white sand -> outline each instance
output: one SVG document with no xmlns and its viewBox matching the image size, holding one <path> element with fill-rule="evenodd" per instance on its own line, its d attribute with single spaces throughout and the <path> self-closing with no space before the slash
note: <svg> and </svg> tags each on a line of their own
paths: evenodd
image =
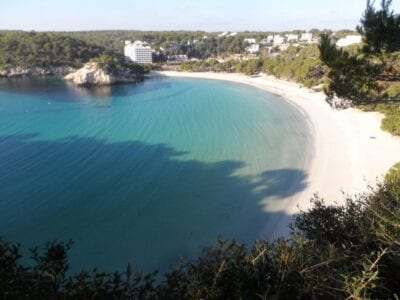
<svg viewBox="0 0 400 300">
<path fill-rule="evenodd" d="M 351 194 L 367 191 L 368 185 L 375 185 L 377 181 L 381 181 L 384 175 L 396 162 L 400 161 L 400 137 L 394 137 L 380 129 L 380 125 L 383 115 L 375 112 L 365 112 L 355 109 L 348 109 L 339 111 L 331 109 L 325 100 L 325 94 L 318 92 L 314 92 L 306 88 L 302 88 L 297 84 L 275 79 L 275 78 L 263 75 L 259 77 L 249 77 L 239 74 L 215 73 L 199 73 L 164 71 L 159 73 L 165 76 L 185 77 L 224 80 L 246 84 L 280 95 L 300 108 L 305 113 L 312 125 L 315 144 L 313 160 L 308 170 L 307 186 L 304 191 L 286 200 L 279 210 L 291 215 L 310 206 L 310 198 L 316 193 L 323 197 L 327 203 L 343 203 L 345 199 L 342 193 Z"/>
</svg>

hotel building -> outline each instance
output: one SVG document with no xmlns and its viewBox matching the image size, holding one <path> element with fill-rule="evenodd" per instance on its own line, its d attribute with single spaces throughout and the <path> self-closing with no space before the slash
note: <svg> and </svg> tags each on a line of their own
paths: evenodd
<svg viewBox="0 0 400 300">
<path fill-rule="evenodd" d="M 151 64 L 152 62 L 152 48 L 145 43 L 140 41 L 131 42 L 133 41 L 125 41 L 124 54 L 126 60 L 134 62 L 140 64 Z"/>
</svg>

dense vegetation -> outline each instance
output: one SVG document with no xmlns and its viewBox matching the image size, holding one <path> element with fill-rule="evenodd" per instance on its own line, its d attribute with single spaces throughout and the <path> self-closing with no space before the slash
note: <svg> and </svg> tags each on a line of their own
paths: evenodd
<svg viewBox="0 0 400 300">
<path fill-rule="evenodd" d="M 290 236 L 273 241 L 259 241 L 249 248 L 234 241 L 221 241 L 214 246 L 205 250 L 197 260 L 185 262 L 168 272 L 157 282 L 155 273 L 143 276 L 135 272 L 129 265 L 125 272 L 108 274 L 97 270 L 67 276 L 69 243 L 49 243 L 40 249 L 36 248 L 31 251 L 31 262 L 22 257 L 21 246 L 9 244 L 3 240 L 0 243 L 0 291 L 2 299 L 71 299 L 75 298 L 94 299 L 292 299 L 367 299 L 399 299 L 400 289 L 400 166 L 396 166 L 386 177 L 384 183 L 368 194 L 348 198 L 344 206 L 328 206 L 319 198 L 314 199 L 314 206 L 310 211 L 301 213 L 295 217 Z"/>
<path fill-rule="evenodd" d="M 122 53 L 124 46 L 124 40 L 140 40 L 145 41 L 151 45 L 153 49 L 157 50 L 161 48 L 164 49 L 163 54 L 155 57 L 155 61 L 166 61 L 166 55 L 185 54 L 191 57 L 203 59 L 223 53 L 244 53 L 247 46 L 243 39 L 247 37 L 257 37 L 261 39 L 262 33 L 249 32 L 241 33 L 235 36 L 219 38 L 217 33 L 208 33 L 201 31 L 146 31 L 124 30 L 114 30 L 110 31 L 97 31 L 75 32 L 65 32 L 49 33 L 81 40 L 91 44 L 99 45 L 108 51 Z M 178 46 L 170 48 L 174 44 Z"/>
<path fill-rule="evenodd" d="M 218 33 L 208 33 L 200 31 L 193 32 L 189 31 L 163 32 L 127 31 L 117 31 L 59 32 L 38 33 L 34 32 L 0 32 L 0 70 L 17 66 L 25 68 L 38 67 L 47 68 L 57 66 L 68 66 L 79 67 L 85 62 L 105 54 L 119 59 L 121 65 L 123 61 L 119 58 L 122 53 L 124 45 L 124 40 L 143 40 L 149 43 L 155 49 L 164 49 L 163 51 L 154 55 L 154 62 L 165 62 L 168 55 L 181 54 L 186 54 L 191 58 L 198 58 L 203 60 L 213 57 L 221 56 L 225 57 L 234 54 L 245 54 L 248 45 L 243 39 L 248 38 L 254 38 L 258 41 L 274 32 L 240 32 L 233 36 L 226 36 L 220 37 Z M 263 54 L 260 59 L 251 59 L 247 61 L 218 63 L 214 61 L 190 62 L 182 66 L 182 70 L 205 71 L 217 71 L 240 72 L 250 75 L 263 71 L 281 78 L 297 81 L 306 85 L 310 86 L 321 82 L 322 74 L 322 67 L 315 46 L 304 47 L 293 47 L 271 58 Z M 346 30 L 335 34 L 337 38 L 348 33 Z M 321 31 L 315 29 L 310 31 L 315 35 L 319 35 Z M 290 33 L 300 34 L 304 31 L 294 31 Z M 321 32 L 331 33 L 325 30 Z"/>
<path fill-rule="evenodd" d="M 191 58 L 196 58 L 203 59 L 218 55 L 229 53 L 244 53 L 247 45 L 244 41 L 245 38 L 254 38 L 258 42 L 270 35 L 277 34 L 277 32 L 265 31 L 267 32 L 252 31 L 238 32 L 233 36 L 220 36 L 220 32 L 188 31 L 148 31 L 126 30 L 111 30 L 109 31 L 93 31 L 71 32 L 57 32 L 58 35 L 66 36 L 85 41 L 85 42 L 102 46 L 109 51 L 118 52 L 122 52 L 124 40 L 142 40 L 147 42 L 151 45 L 153 49 L 157 50 L 161 47 L 165 49 L 165 55 L 176 54 L 186 54 Z M 331 34 L 331 30 L 326 30 L 311 29 L 310 31 L 314 36 L 318 36 L 322 33 Z M 340 38 L 348 34 L 354 33 L 353 31 L 345 30 L 336 32 L 336 37 Z M 300 34 L 306 32 L 303 30 L 292 30 L 294 31 L 278 32 L 282 35 L 287 34 Z M 180 45 L 179 50 L 169 50 L 169 45 L 174 42 Z M 198 42 L 193 43 L 194 40 Z"/>
<path fill-rule="evenodd" d="M 29 32 L 5 32 L 0 35 L 0 70 L 18 66 L 24 68 L 40 67 L 44 68 L 64 66 L 79 67 L 85 62 L 105 52 L 104 48 L 83 42 L 83 41 L 67 37 L 52 34 Z"/>
<path fill-rule="evenodd" d="M 367 0 L 367 7 L 357 29 L 364 39 L 361 47 L 349 49 L 337 49 L 329 36 L 323 35 L 319 46 L 321 59 L 328 68 L 327 76 L 329 79 L 326 91 L 329 103 L 336 96 L 349 100 L 363 110 L 373 110 L 385 114 L 381 127 L 392 134 L 400 135 L 400 20 L 400 14 L 395 14 L 391 9 L 392 0 L 382 0 L 380 10 L 375 9 L 372 2 Z"/>
<path fill-rule="evenodd" d="M 40 68 L 47 70 L 58 67 L 69 67 L 80 68 L 85 63 L 89 61 L 96 62 L 108 72 L 116 74 L 117 73 L 126 72 L 138 74 L 142 74 L 149 71 L 150 66 L 144 66 L 126 62 L 123 55 L 117 52 L 108 51 L 103 47 L 92 44 L 73 38 L 56 34 L 28 32 L 5 32 L 0 35 L 0 71 L 17 67 L 25 69 Z"/>
<path fill-rule="evenodd" d="M 392 1 L 387 0 L 383 0 L 381 4 L 381 10 L 376 10 L 371 2 L 367 0 L 367 8 L 362 18 L 358 30 L 364 39 L 363 45 L 356 51 L 350 51 L 342 49 L 337 49 L 332 42 L 329 36 L 325 35 L 322 36 L 320 46 L 320 55 L 321 59 L 329 69 L 328 76 L 330 81 L 327 91 L 329 98 L 336 96 L 351 100 L 354 104 L 398 100 L 400 99 L 400 90 L 399 86 L 400 78 L 400 14 L 395 14 L 390 8 Z"/>
<path fill-rule="evenodd" d="M 182 63 L 180 66 L 180 71 L 205 72 L 238 72 L 243 73 L 247 75 L 252 75 L 258 73 L 260 70 L 263 62 L 259 59 L 251 59 L 244 61 L 236 61 L 232 60 L 221 63 L 214 59 L 206 61 L 195 61 Z"/>
<path fill-rule="evenodd" d="M 374 1 L 367 0 L 367 8 L 361 21 L 361 25 L 357 27 L 357 31 L 364 36 L 365 44 L 363 48 L 363 53 L 372 53 L 380 55 L 384 52 L 390 53 L 395 52 L 400 50 L 400 14 L 395 14 L 391 9 L 392 0 L 382 0 L 381 5 L 381 10 L 377 11 L 374 7 Z"/>
<path fill-rule="evenodd" d="M 148 42 L 154 50 L 164 49 L 163 54 L 154 58 L 157 60 L 165 61 L 167 55 L 180 54 L 186 54 L 191 58 L 207 59 L 214 56 L 233 53 L 237 54 L 244 53 L 245 49 L 248 45 L 244 40 L 246 38 L 254 38 L 259 41 L 269 35 L 277 33 L 275 32 L 259 32 L 251 31 L 239 32 L 233 36 L 219 36 L 220 32 L 188 31 L 148 31 L 126 30 L 109 30 L 107 31 L 92 31 L 70 32 L 47 32 L 46 34 L 53 37 L 62 37 L 82 41 L 90 45 L 97 45 L 103 49 L 110 52 L 116 52 L 122 54 L 124 45 L 124 40 L 142 40 Z M 314 29 L 310 30 L 317 37 L 322 33 L 331 33 L 331 30 L 323 30 Z M 280 32 L 279 34 L 293 33 L 294 34 L 300 34 L 306 31 L 302 30 L 297 30 L 288 32 Z M 5 35 L 23 33 L 15 31 L 0 31 L 0 35 L 5 33 Z M 352 32 L 345 30 L 336 33 L 337 38 Z M 180 46 L 176 49 L 170 49 L 171 44 L 175 43 Z"/>
<path fill-rule="evenodd" d="M 290 47 L 275 57 L 266 59 L 263 64 L 263 70 L 267 73 L 286 80 L 295 81 L 304 85 L 307 87 L 311 87 L 323 83 L 324 77 L 326 71 L 319 57 L 319 51 L 317 45 L 310 45 L 306 47 Z"/>
<path fill-rule="evenodd" d="M 151 45 L 155 49 L 162 47 L 167 48 L 171 42 L 177 41 L 180 44 L 185 45 L 194 40 L 202 40 L 207 33 L 200 31 L 148 31 L 126 30 L 110 30 L 108 31 L 93 31 L 71 32 L 57 32 L 58 35 L 70 37 L 84 41 L 88 43 L 99 45 L 110 51 L 122 53 L 124 45 L 124 40 L 140 40 L 145 41 Z M 188 48 L 181 50 L 173 54 L 188 54 L 184 51 Z"/>
<path fill-rule="evenodd" d="M 62 32 L 56 33 L 63 35 L 79 39 L 84 41 L 102 46 L 110 51 L 117 51 L 122 52 L 124 40 L 142 40 L 147 42 L 151 45 L 153 49 L 157 50 L 161 47 L 165 49 L 165 55 L 180 54 L 186 54 L 191 57 L 203 59 L 225 53 L 244 53 L 247 45 L 244 41 L 245 38 L 254 38 L 257 40 L 264 38 L 272 32 L 240 32 L 233 36 L 219 37 L 219 33 L 214 32 L 194 31 L 150 31 L 116 30 L 114 31 L 70 32 Z M 170 43 L 176 43 L 180 45 L 179 49 L 169 50 Z"/>
<path fill-rule="evenodd" d="M 309 87 L 311 87 L 325 82 L 326 67 L 324 67 L 319 57 L 318 45 L 309 45 L 305 47 L 293 46 L 273 57 L 268 57 L 264 59 L 260 58 L 249 59 L 244 61 L 238 61 L 232 60 L 224 62 L 219 62 L 215 59 L 187 62 L 180 65 L 180 70 L 184 71 L 205 72 L 203 71 L 222 72 L 234 72 L 243 73 L 247 75 L 253 75 L 263 71 L 269 75 L 273 75 L 279 78 L 297 82 Z"/>
</svg>

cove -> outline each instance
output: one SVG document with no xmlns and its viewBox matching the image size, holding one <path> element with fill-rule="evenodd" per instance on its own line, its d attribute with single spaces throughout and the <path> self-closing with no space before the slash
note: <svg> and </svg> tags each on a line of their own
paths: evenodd
<svg viewBox="0 0 400 300">
<path fill-rule="evenodd" d="M 289 219 L 281 203 L 301 192 L 307 186 L 307 165 L 311 157 L 312 139 L 308 125 L 301 112 L 281 98 L 251 87 L 220 81 L 174 78 L 154 78 L 139 84 L 87 89 L 74 87 L 57 78 L 36 78 L 30 79 L 0 80 L 0 236 L 29 247 L 51 240 L 73 240 L 74 244 L 70 254 L 72 270 L 90 269 L 96 266 L 105 271 L 124 270 L 128 262 L 141 271 L 163 270 L 179 262 L 180 257 L 193 258 L 206 246 L 213 244 L 219 237 L 250 243 L 259 238 L 270 238 L 276 230 L 277 220 Z"/>
</svg>

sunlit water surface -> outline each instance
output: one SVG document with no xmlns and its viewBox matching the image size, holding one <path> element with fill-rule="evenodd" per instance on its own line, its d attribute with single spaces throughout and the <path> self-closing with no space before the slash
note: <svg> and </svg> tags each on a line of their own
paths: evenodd
<svg viewBox="0 0 400 300">
<path fill-rule="evenodd" d="M 72 270 L 89 269 L 95 266 L 108 271 L 123 270 L 129 261 L 140 270 L 166 269 L 169 265 L 177 263 L 180 257 L 193 258 L 203 246 L 211 245 L 218 237 L 233 238 L 248 244 L 258 238 L 268 238 L 274 232 L 277 219 L 289 217 L 277 205 L 282 199 L 294 196 L 303 190 L 307 183 L 306 166 L 312 149 L 309 126 L 302 113 L 277 96 L 247 86 L 217 81 L 188 79 L 156 78 L 134 85 L 123 85 L 92 89 L 76 88 L 56 78 L 0 80 L 0 235 L 11 241 L 18 241 L 28 247 L 53 239 L 75 241 L 70 255 Z"/>
</svg>

